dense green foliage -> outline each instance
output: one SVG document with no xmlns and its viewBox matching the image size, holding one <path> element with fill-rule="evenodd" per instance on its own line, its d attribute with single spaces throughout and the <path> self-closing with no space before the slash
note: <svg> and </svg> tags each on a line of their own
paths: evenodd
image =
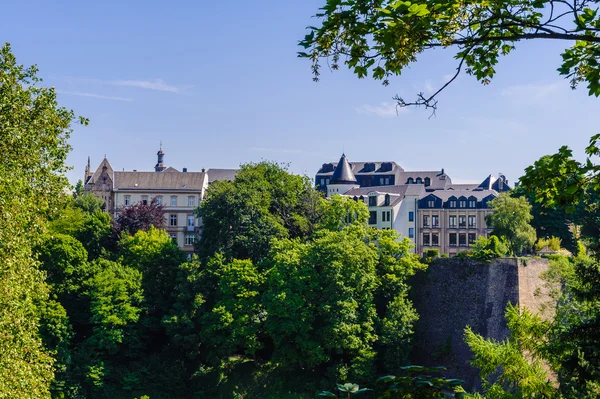
<svg viewBox="0 0 600 399">
<path fill-rule="evenodd" d="M 42 88 L 34 67 L 25 68 L 17 63 L 8 43 L 0 48 L 0 151 L 3 155 L 3 160 L 0 164 L 0 392 L 0 398 L 47 398 L 53 375 L 53 360 L 50 352 L 42 347 L 42 342 L 38 334 L 39 319 L 47 317 L 56 321 L 56 330 L 62 329 L 59 319 L 64 316 L 54 303 L 48 303 L 48 290 L 43 276 L 31 254 L 31 247 L 37 243 L 48 218 L 60 204 L 67 182 L 64 176 L 66 155 L 69 149 L 67 140 L 71 131 L 70 125 L 75 116 L 72 112 L 58 106 L 54 89 Z M 54 342 L 54 347 L 60 346 L 61 342 Z M 65 333 L 56 331 L 58 336 Z"/>
<path fill-rule="evenodd" d="M 519 255 L 524 251 L 532 248 L 536 240 L 536 232 L 530 224 L 532 217 L 530 212 L 531 206 L 526 199 L 521 197 L 515 198 L 511 197 L 508 193 L 501 193 L 497 198 L 490 202 L 490 207 L 494 211 L 486 216 L 486 221 L 487 225 L 493 228 L 492 234 L 505 239 L 510 251 L 514 255 Z"/>
</svg>

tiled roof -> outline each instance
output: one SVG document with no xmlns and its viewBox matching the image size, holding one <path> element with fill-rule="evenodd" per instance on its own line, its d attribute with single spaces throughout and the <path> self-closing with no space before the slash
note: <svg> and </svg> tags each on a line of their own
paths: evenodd
<svg viewBox="0 0 600 399">
<path fill-rule="evenodd" d="M 329 184 L 345 184 L 352 183 L 357 184 L 356 179 L 352 171 L 352 169 L 344 153 L 340 159 L 340 160 L 333 173 Z"/>
<path fill-rule="evenodd" d="M 107 167 L 107 174 L 111 177 L 113 173 L 113 169 L 109 162 L 107 158 L 105 157 L 99 166 L 94 173 L 92 177 L 89 181 L 90 184 L 94 183 L 98 180 L 102 173 L 104 165 L 105 166 Z"/>
<path fill-rule="evenodd" d="M 391 185 L 389 186 L 363 187 L 359 188 L 355 188 L 348 191 L 345 195 L 354 196 L 366 195 L 371 192 L 377 192 L 383 194 L 389 193 L 390 194 L 397 194 L 401 196 L 405 196 L 407 191 L 411 185 Z M 423 187 L 419 185 L 421 188 Z"/>
<path fill-rule="evenodd" d="M 207 172 L 209 183 L 216 181 L 223 181 L 221 180 L 229 181 L 233 181 L 239 169 L 209 169 Z"/>
<path fill-rule="evenodd" d="M 191 190 L 202 190 L 206 177 L 206 173 L 202 172 L 180 172 L 176 173 L 172 172 L 143 172 L 119 171 L 114 173 L 114 187 L 116 190 L 121 189 L 132 189 L 136 190 L 147 189 Z"/>
</svg>

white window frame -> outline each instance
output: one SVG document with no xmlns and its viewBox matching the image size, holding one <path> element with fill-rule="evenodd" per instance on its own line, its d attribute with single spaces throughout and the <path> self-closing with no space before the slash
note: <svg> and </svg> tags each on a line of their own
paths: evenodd
<svg viewBox="0 0 600 399">
<path fill-rule="evenodd" d="M 185 240 L 184 244 L 187 246 L 191 246 L 194 245 L 196 237 L 194 234 L 186 234 L 185 236 Z"/>
<path fill-rule="evenodd" d="M 193 196 L 189 196 L 188 199 L 188 206 L 190 207 L 194 207 L 195 205 L 195 197 Z"/>
<path fill-rule="evenodd" d="M 171 196 L 170 204 L 172 207 L 176 207 L 177 205 L 177 196 Z"/>
<path fill-rule="evenodd" d="M 187 218 L 187 226 L 190 227 L 195 227 L 195 219 L 194 215 L 188 215 Z M 190 223 L 191 221 L 191 225 Z"/>
<path fill-rule="evenodd" d="M 125 195 L 124 198 L 124 206 L 129 206 L 131 203 L 131 196 L 129 195 Z"/>
<path fill-rule="evenodd" d="M 169 218 L 169 226 L 172 227 L 177 227 L 178 223 L 178 215 L 176 214 L 171 214 Z M 175 222 L 173 225 L 173 221 Z"/>
</svg>

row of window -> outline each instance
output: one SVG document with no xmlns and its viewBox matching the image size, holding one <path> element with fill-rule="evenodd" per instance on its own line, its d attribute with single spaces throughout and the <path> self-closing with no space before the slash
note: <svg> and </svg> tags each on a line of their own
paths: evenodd
<svg viewBox="0 0 600 399">
<path fill-rule="evenodd" d="M 382 211 L 381 214 L 381 221 L 384 222 L 390 222 L 391 220 L 391 211 Z M 368 223 L 371 224 L 377 224 L 377 212 L 375 211 L 370 211 L 370 214 Z"/>
<path fill-rule="evenodd" d="M 457 204 L 459 209 L 460 208 L 467 208 L 467 204 L 469 208 L 476 208 L 477 206 L 477 201 L 475 200 L 459 200 L 461 201 L 453 200 L 449 200 L 448 203 L 450 208 L 457 208 Z M 427 207 L 430 208 L 435 208 L 435 200 L 428 200 L 427 203 Z"/>
<path fill-rule="evenodd" d="M 176 214 L 171 214 L 169 217 L 169 226 L 172 227 L 176 227 L 178 224 L 178 215 Z M 187 226 L 190 227 L 194 227 L 195 225 L 195 216 L 191 215 L 187 215 Z"/>
<path fill-rule="evenodd" d="M 178 196 L 170 196 L 170 206 L 174 207 L 178 205 Z M 196 197 L 192 196 L 188 196 L 188 207 L 194 207 L 196 202 Z M 127 206 L 131 205 L 131 195 L 124 195 L 124 205 Z M 141 202 L 145 205 L 149 204 L 148 203 L 148 196 L 143 194 Z M 163 196 L 157 196 L 156 198 L 158 205 L 163 205 Z"/>
<path fill-rule="evenodd" d="M 448 246 L 466 246 L 471 245 L 475 242 L 477 237 L 475 233 L 449 233 L 448 238 Z M 439 246 L 439 233 L 424 233 L 422 238 L 423 246 Z"/>
<path fill-rule="evenodd" d="M 195 245 L 194 244 L 196 240 L 196 235 L 192 234 L 186 234 L 185 236 L 184 245 L 189 246 Z M 177 244 L 177 234 L 173 233 L 171 234 L 170 235 L 171 240 L 172 239 L 175 244 Z"/>
<path fill-rule="evenodd" d="M 430 186 L 430 178 L 428 177 L 427 176 L 424 180 L 419 177 L 418 176 L 415 180 L 411 177 L 407 180 L 406 184 L 423 184 L 427 187 Z"/>
<path fill-rule="evenodd" d="M 461 215 L 458 216 L 450 214 L 448 228 L 457 228 L 457 218 L 458 220 L 458 228 L 476 228 L 476 215 L 467 215 L 469 216 Z M 439 215 L 423 215 L 423 227 L 428 228 L 430 227 L 435 228 L 439 228 Z"/>
</svg>

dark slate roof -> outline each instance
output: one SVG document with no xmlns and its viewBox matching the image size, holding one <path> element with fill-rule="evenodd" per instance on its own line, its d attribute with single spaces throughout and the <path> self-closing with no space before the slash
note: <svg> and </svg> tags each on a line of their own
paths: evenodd
<svg viewBox="0 0 600 399">
<path fill-rule="evenodd" d="M 467 199 L 470 197 L 475 197 L 479 202 L 490 195 L 496 196 L 499 194 L 494 190 L 481 190 L 477 191 L 465 190 L 438 190 L 430 193 L 426 193 L 420 198 L 424 198 L 430 195 L 433 195 L 439 198 L 445 202 L 451 197 L 456 197 L 457 199 L 462 196 L 466 197 Z"/>
<path fill-rule="evenodd" d="M 148 189 L 183 190 L 202 190 L 206 177 L 206 173 L 202 172 L 188 172 L 184 173 L 180 172 L 176 173 L 154 172 L 143 172 L 119 171 L 114 173 L 114 190 L 125 189 L 139 190 Z"/>
<path fill-rule="evenodd" d="M 506 180 L 504 176 L 501 175 L 493 184 L 491 188 L 499 192 L 509 191 L 511 188 Z"/>
<path fill-rule="evenodd" d="M 105 165 L 107 168 L 107 174 L 110 176 L 114 175 L 113 174 L 113 169 L 109 162 L 107 158 L 105 157 L 99 166 L 94 173 L 92 177 L 87 183 L 92 184 L 96 182 L 102 174 L 103 168 Z"/>
<path fill-rule="evenodd" d="M 349 163 L 344 153 L 340 159 L 333 173 L 329 184 L 357 184 L 356 178 L 352 171 L 352 168 Z"/>
<path fill-rule="evenodd" d="M 492 185 L 495 179 L 495 177 L 494 177 L 490 174 L 478 187 L 478 188 L 486 190 L 492 189 Z"/>
<path fill-rule="evenodd" d="M 207 172 L 209 184 L 215 181 L 233 181 L 239 169 L 209 169 Z"/>
<path fill-rule="evenodd" d="M 395 162 L 389 161 L 377 162 L 374 161 L 370 162 L 349 162 L 353 175 L 375 175 L 382 174 L 389 175 L 405 171 Z M 323 164 L 323 165 L 316 174 L 320 176 L 329 176 L 333 174 L 338 164 L 336 161 L 331 163 Z"/>
</svg>

